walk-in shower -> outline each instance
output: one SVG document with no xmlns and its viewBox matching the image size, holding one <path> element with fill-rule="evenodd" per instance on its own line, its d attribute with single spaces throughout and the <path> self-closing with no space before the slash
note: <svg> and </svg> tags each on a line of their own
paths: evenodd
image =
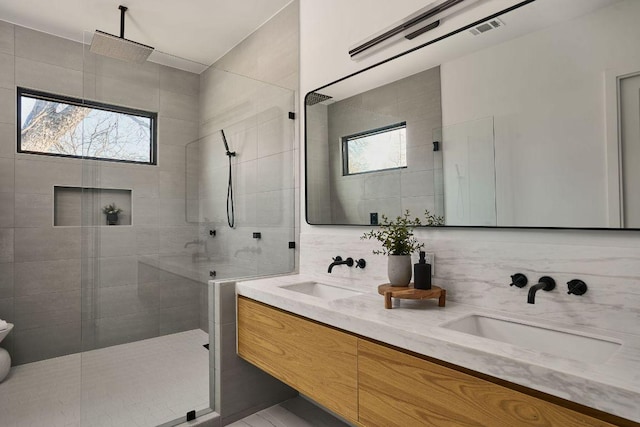
<svg viewBox="0 0 640 427">
<path fill-rule="evenodd" d="M 0 425 L 93 425 L 98 424 L 155 426 L 185 420 L 188 413 L 216 409 L 214 378 L 209 374 L 217 353 L 212 333 L 213 311 L 209 281 L 288 272 L 294 269 L 294 253 L 287 244 L 294 239 L 293 123 L 287 116 L 293 109 L 294 91 L 212 68 L 200 75 L 149 62 L 127 62 L 93 53 L 88 44 L 94 33 L 86 31 L 83 44 L 8 24 L 13 44 L 29 51 L 28 71 L 16 72 L 12 84 L 23 89 L 24 122 L 0 123 L 3 127 L 22 126 L 35 106 L 47 104 L 56 120 L 42 122 L 62 124 L 55 141 L 15 154 L 15 141 L 0 150 L 1 206 L 11 205 L 11 227 L 0 230 L 2 239 L 10 228 L 10 247 L 0 246 L 0 316 L 16 326 L 1 343 L 14 360 L 10 373 L 0 384 Z M 53 46 L 65 55 L 48 55 L 43 46 Z M 16 91 L 5 90 L 8 103 L 16 101 Z M 225 196 L 230 195 L 230 219 L 226 216 Z M 46 130 L 29 138 L 38 139 L 53 134 Z M 107 220 L 107 214 L 117 211 L 119 217 Z M 220 136 L 229 139 L 223 151 Z"/>
</svg>

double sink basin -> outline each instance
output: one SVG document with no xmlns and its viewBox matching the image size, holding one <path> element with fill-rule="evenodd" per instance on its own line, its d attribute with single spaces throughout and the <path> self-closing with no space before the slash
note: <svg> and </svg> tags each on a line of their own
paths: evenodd
<svg viewBox="0 0 640 427">
<path fill-rule="evenodd" d="M 527 349 L 589 363 L 605 363 L 623 344 L 612 339 L 579 333 L 564 329 L 512 319 L 495 317 L 479 314 L 472 314 L 438 325 L 442 328 Z M 282 289 L 314 297 L 326 301 L 330 301 L 362 295 L 362 292 L 337 286 L 314 282 L 304 282 L 281 286 Z"/>
</svg>

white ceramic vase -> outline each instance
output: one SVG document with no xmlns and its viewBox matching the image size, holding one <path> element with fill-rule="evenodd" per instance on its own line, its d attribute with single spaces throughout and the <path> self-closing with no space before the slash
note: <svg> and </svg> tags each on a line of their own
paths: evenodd
<svg viewBox="0 0 640 427">
<path fill-rule="evenodd" d="M 409 285 L 412 276 L 411 255 L 388 255 L 388 273 L 389 283 L 393 286 L 404 287 Z"/>
</svg>

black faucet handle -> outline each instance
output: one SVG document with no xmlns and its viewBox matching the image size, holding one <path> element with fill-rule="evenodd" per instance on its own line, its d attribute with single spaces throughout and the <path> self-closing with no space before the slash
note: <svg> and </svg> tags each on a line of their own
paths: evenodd
<svg viewBox="0 0 640 427">
<path fill-rule="evenodd" d="M 366 261 L 362 258 L 355 261 L 356 265 L 356 268 L 359 268 L 364 269 L 366 266 Z"/>
<path fill-rule="evenodd" d="M 332 258 L 333 261 L 338 262 L 343 261 L 343 260 L 341 256 L 335 256 L 337 257 Z"/>
<path fill-rule="evenodd" d="M 586 284 L 586 283 L 581 280 L 578 279 L 574 279 L 567 282 L 568 288 L 569 289 L 567 293 L 570 294 L 578 295 L 582 295 L 586 293 L 588 288 Z"/>
<path fill-rule="evenodd" d="M 519 288 L 521 288 L 527 285 L 528 281 L 527 277 L 523 274 L 521 273 L 517 273 L 513 275 L 511 275 L 512 282 L 509 286 L 514 286 L 514 285 Z"/>
</svg>

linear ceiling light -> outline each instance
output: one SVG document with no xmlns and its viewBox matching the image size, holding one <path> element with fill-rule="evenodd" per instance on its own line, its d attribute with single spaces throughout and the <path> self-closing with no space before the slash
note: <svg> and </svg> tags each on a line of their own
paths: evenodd
<svg viewBox="0 0 640 427">
<path fill-rule="evenodd" d="M 348 51 L 351 58 L 360 55 L 385 42 L 390 42 L 394 39 L 402 37 L 411 40 L 420 35 L 439 26 L 442 19 L 479 0 L 439 0 L 420 10 L 384 30 L 369 37 Z"/>
</svg>

